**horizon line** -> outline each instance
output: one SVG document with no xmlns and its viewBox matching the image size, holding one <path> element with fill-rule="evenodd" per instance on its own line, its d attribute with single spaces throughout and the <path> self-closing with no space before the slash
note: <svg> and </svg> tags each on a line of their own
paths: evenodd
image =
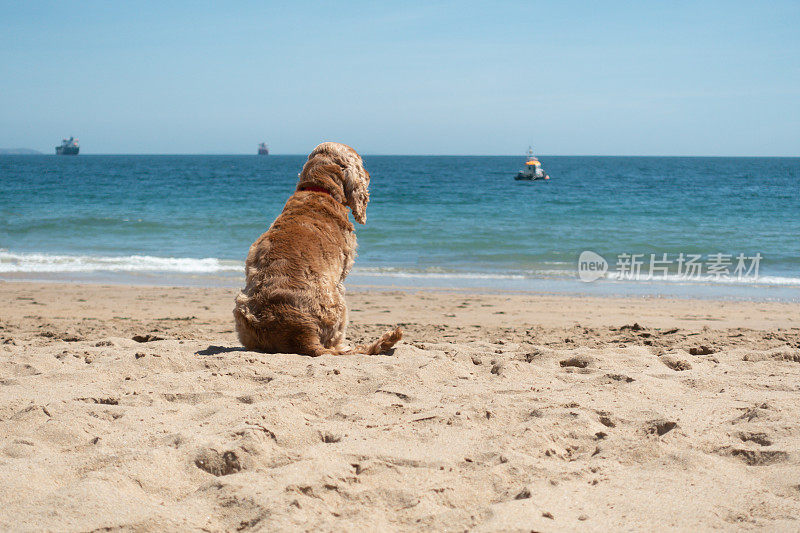
<svg viewBox="0 0 800 533">
<path fill-rule="evenodd" d="M 708 154 L 700 155 L 676 154 L 538 154 L 537 157 L 653 157 L 676 158 L 800 158 L 800 155 L 723 155 Z M 90 153 L 77 154 L 85 156 L 251 156 L 258 157 L 281 156 L 291 156 L 306 157 L 308 153 L 272 153 L 267 156 L 246 152 L 232 153 L 125 153 L 118 152 L 98 153 Z M 362 153 L 361 157 L 526 157 L 527 154 L 404 154 L 380 153 Z M 41 152 L 33 154 L 27 153 L 2 153 L 2 150 L 24 150 L 18 147 L 11 149 L 0 149 L 0 155 L 31 156 L 57 156 L 57 154 Z"/>
</svg>

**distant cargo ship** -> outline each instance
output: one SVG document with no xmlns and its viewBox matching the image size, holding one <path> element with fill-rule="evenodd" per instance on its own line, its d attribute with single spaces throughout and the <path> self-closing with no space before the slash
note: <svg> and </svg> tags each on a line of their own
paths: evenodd
<svg viewBox="0 0 800 533">
<path fill-rule="evenodd" d="M 264 142 L 263 142 L 259 144 L 258 149 L 258 155 L 269 155 L 269 149 L 266 143 Z"/>
<path fill-rule="evenodd" d="M 61 145 L 56 147 L 56 155 L 78 155 L 79 151 L 79 144 L 78 139 L 71 136 L 69 139 L 63 139 Z"/>
</svg>

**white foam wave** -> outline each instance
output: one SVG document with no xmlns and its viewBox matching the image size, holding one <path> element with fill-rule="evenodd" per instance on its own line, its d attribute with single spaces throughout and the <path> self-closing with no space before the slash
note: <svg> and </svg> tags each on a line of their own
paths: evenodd
<svg viewBox="0 0 800 533">
<path fill-rule="evenodd" d="M 367 267 L 359 268 L 357 267 L 352 270 L 353 275 L 371 276 L 380 277 L 415 278 L 448 279 L 525 279 L 531 277 L 522 274 L 500 273 L 457 272 L 435 267 L 424 269 L 385 267 L 371 268 Z"/>
<path fill-rule="evenodd" d="M 393 267 L 361 268 L 355 267 L 352 272 L 355 275 L 382 277 L 408 278 L 445 279 L 489 279 L 506 280 L 547 278 L 548 279 L 577 279 L 577 272 L 573 270 L 561 269 L 551 269 L 529 270 L 511 273 L 486 273 L 454 271 L 438 267 L 420 268 L 401 268 Z M 675 275 L 658 275 L 646 280 L 644 276 L 637 279 L 626 279 L 613 272 L 608 272 L 604 278 L 609 281 L 632 283 L 718 284 L 743 285 L 779 285 L 800 286 L 800 277 L 772 276 L 760 276 L 756 278 L 749 277 L 740 279 L 734 278 L 706 279 L 688 279 L 684 277 Z"/>
<path fill-rule="evenodd" d="M 743 277 L 725 277 L 715 278 L 707 276 L 698 278 L 689 278 L 682 276 L 672 274 L 662 275 L 658 275 L 648 278 L 644 276 L 632 280 L 620 275 L 615 272 L 608 272 L 605 277 L 610 280 L 624 282 L 645 283 L 650 282 L 661 283 L 692 284 L 715 284 L 738 285 L 800 285 L 800 277 L 773 276 Z"/>
<path fill-rule="evenodd" d="M 242 261 L 224 260 L 216 258 L 180 258 L 137 255 L 121 256 L 64 255 L 37 253 L 15 253 L 0 248 L 0 273 L 43 273 L 144 272 L 186 274 L 244 274 L 244 265 Z M 557 280 L 577 279 L 577 272 L 565 269 L 547 269 L 506 272 L 480 272 L 455 270 L 438 267 L 417 268 L 409 267 L 355 267 L 350 275 L 357 276 L 383 278 L 462 280 L 514 280 L 546 279 Z M 621 279 L 612 271 L 605 276 L 606 281 L 638 284 L 657 283 L 680 284 L 704 284 L 800 286 L 800 277 L 774 276 L 761 276 L 756 279 L 746 279 L 694 280 L 672 275 L 636 280 Z"/>
<path fill-rule="evenodd" d="M 244 266 L 242 262 L 209 258 L 179 258 L 136 255 L 122 256 L 59 255 L 36 253 L 14 253 L 0 250 L 0 273 L 24 273 L 133 272 L 217 273 L 226 272 L 243 272 Z"/>
</svg>

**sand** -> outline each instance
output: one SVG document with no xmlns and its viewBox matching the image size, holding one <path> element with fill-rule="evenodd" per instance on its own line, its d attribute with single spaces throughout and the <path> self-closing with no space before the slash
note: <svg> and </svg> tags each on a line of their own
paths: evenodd
<svg viewBox="0 0 800 533">
<path fill-rule="evenodd" d="M 0 530 L 102 531 L 394 530 L 557 531 L 745 529 L 798 531 L 800 524 L 800 307 L 796 304 L 535 295 L 370 291 L 351 293 L 351 340 L 369 340 L 397 323 L 405 326 L 406 338 L 391 355 L 310 358 L 291 354 L 263 355 L 239 348 L 232 326 L 233 290 L 21 283 L 0 283 Z"/>
</svg>

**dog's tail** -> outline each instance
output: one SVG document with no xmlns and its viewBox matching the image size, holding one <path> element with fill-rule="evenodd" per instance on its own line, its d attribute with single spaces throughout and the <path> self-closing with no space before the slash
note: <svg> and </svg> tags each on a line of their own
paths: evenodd
<svg viewBox="0 0 800 533">
<path fill-rule="evenodd" d="M 397 326 L 397 328 L 384 334 L 375 342 L 367 346 L 358 346 L 351 352 L 358 354 L 375 355 L 383 353 L 389 350 L 398 342 L 402 339 L 403 332 L 401 328 Z"/>
</svg>

